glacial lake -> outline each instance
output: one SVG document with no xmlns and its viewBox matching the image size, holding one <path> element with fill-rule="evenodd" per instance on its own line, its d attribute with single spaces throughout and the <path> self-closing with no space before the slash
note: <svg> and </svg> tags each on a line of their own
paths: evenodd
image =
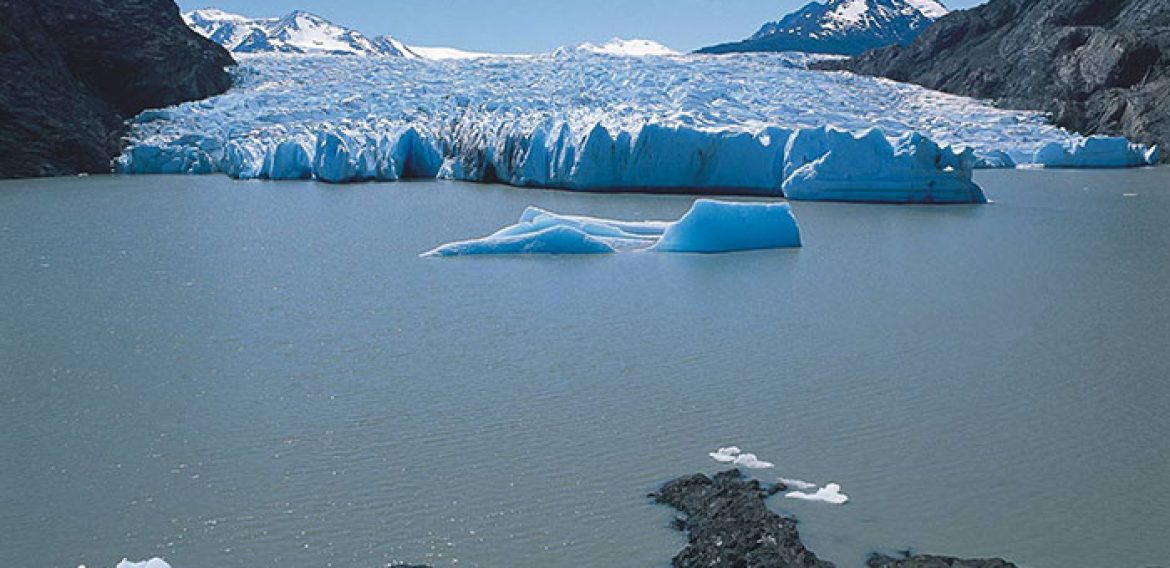
<svg viewBox="0 0 1170 568">
<path fill-rule="evenodd" d="M 686 538 L 669 527 L 674 512 L 645 498 L 659 484 L 680 475 L 721 469 L 706 453 L 733 443 L 778 465 L 754 475 L 840 483 L 852 502 L 839 506 L 772 498 L 773 508 L 798 516 L 806 542 L 822 557 L 853 568 L 873 549 L 1004 557 L 1033 568 L 1166 566 L 1170 560 L 1170 168 L 1124 171 L 986 171 L 976 176 L 994 203 L 982 206 L 916 207 L 795 202 L 805 248 L 708 256 L 637 253 L 601 256 L 422 259 L 416 255 L 444 242 L 484 235 L 516 220 L 525 206 L 622 219 L 674 219 L 688 208 L 693 197 L 590 194 L 440 182 L 329 186 L 310 183 L 235 182 L 225 177 L 101 177 L 0 182 L 0 559 L 21 567 L 112 568 L 121 558 L 165 557 L 174 567 L 378 567 L 401 563 L 490 567 L 667 566 Z"/>
</svg>

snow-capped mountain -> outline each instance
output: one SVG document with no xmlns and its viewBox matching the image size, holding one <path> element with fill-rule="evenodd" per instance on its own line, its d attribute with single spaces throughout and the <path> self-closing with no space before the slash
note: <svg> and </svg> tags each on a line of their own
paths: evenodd
<svg viewBox="0 0 1170 568">
<path fill-rule="evenodd" d="M 370 39 L 357 31 L 345 28 L 313 14 L 298 10 L 279 18 L 251 18 L 214 9 L 204 9 L 183 14 L 184 19 L 191 28 L 235 53 L 288 53 L 386 56 L 416 58 L 420 57 L 398 40 L 387 35 Z"/>
<path fill-rule="evenodd" d="M 765 51 L 796 51 L 845 55 L 857 55 L 871 49 L 896 44 L 908 44 L 932 23 L 948 13 L 948 9 L 938 0 L 828 0 L 823 3 L 813 2 L 775 22 L 768 22 L 747 40 L 704 48 L 701 53 L 719 53 Z"/>
<path fill-rule="evenodd" d="M 627 39 L 615 38 L 601 45 L 590 43 L 584 43 L 577 46 L 575 50 L 598 54 L 635 57 L 646 56 L 659 56 L 680 55 L 677 51 L 673 50 L 662 44 L 652 40 L 640 39 Z"/>
</svg>

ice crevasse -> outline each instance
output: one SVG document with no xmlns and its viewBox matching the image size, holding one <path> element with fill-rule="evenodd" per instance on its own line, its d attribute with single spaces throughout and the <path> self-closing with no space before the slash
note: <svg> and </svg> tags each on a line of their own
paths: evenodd
<svg viewBox="0 0 1170 568">
<path fill-rule="evenodd" d="M 188 138 L 162 147 L 140 144 L 130 148 L 116 163 L 122 173 L 209 173 L 217 170 L 237 179 L 314 179 L 332 183 L 432 178 L 575 190 L 606 191 L 666 191 L 705 194 L 744 194 L 804 200 L 910 203 L 983 203 L 984 195 L 971 178 L 977 163 L 974 152 L 943 147 L 916 132 L 890 138 L 876 128 L 856 133 L 829 127 L 794 129 L 767 127 L 755 132 L 646 124 L 633 131 L 595 124 L 585 132 L 575 132 L 568 122 L 545 121 L 530 127 L 484 123 L 458 124 L 435 131 L 417 127 L 390 128 L 378 135 L 336 127 L 323 128 L 313 137 L 302 134 L 287 137 L 239 138 L 226 143 Z"/>
<path fill-rule="evenodd" d="M 734 202 L 700 199 L 677 221 L 621 221 L 591 217 L 558 214 L 534 207 L 527 208 L 516 223 L 483 238 L 445 244 L 420 256 L 427 257 L 502 254 L 599 254 L 632 251 L 687 253 L 717 253 L 760 249 L 800 247 L 801 243 L 799 228 L 788 203 L 778 202 Z"/>
</svg>

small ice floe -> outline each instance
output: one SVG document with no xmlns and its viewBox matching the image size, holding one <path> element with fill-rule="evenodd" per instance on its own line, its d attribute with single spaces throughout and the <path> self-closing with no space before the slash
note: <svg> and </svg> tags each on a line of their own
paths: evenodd
<svg viewBox="0 0 1170 568">
<path fill-rule="evenodd" d="M 740 448 L 734 446 L 721 448 L 714 452 L 709 453 L 709 456 L 721 463 L 730 463 L 735 461 L 736 456 L 740 454 L 741 452 Z"/>
<path fill-rule="evenodd" d="M 773 463 L 761 460 L 754 453 L 744 453 L 738 447 L 733 446 L 721 448 L 715 452 L 709 453 L 709 456 L 721 463 L 727 463 L 752 469 L 767 469 L 775 467 Z"/>
<path fill-rule="evenodd" d="M 818 488 L 817 484 L 798 479 L 782 478 L 777 479 L 786 486 L 794 488 L 798 490 L 806 490 Z"/>
<path fill-rule="evenodd" d="M 840 492 L 840 485 L 834 483 L 830 483 L 813 493 L 809 493 L 798 491 L 789 492 L 784 496 L 788 498 L 809 501 L 814 501 L 840 505 L 845 503 L 849 500 L 848 496 Z"/>
<path fill-rule="evenodd" d="M 171 568 L 171 566 L 161 558 L 156 557 L 149 560 L 136 562 L 130 561 L 124 558 L 115 568 Z"/>
</svg>

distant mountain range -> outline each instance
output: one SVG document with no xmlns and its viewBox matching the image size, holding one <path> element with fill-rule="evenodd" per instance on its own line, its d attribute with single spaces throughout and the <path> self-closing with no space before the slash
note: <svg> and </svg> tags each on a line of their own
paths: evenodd
<svg viewBox="0 0 1170 568">
<path fill-rule="evenodd" d="M 319 54 L 395 57 L 440 60 L 506 56 L 502 54 L 474 52 L 447 47 L 431 47 L 409 46 L 390 36 L 368 37 L 357 31 L 338 25 L 312 13 L 298 10 L 278 18 L 253 18 L 216 9 L 202 9 L 183 14 L 184 21 L 195 31 L 232 52 L 241 54 L 258 53 Z M 553 53 L 578 52 L 630 57 L 676 55 L 680 53 L 657 42 L 641 39 L 628 40 L 616 38 L 603 44 L 586 43 L 558 49 Z"/>
<path fill-rule="evenodd" d="M 279 18 L 251 18 L 214 9 L 203 9 L 184 14 L 183 18 L 192 29 L 235 53 L 288 53 L 378 56 L 416 58 L 421 57 L 400 41 L 390 36 L 379 36 L 371 39 L 357 31 L 342 27 L 311 13 L 298 10 Z"/>
<path fill-rule="evenodd" d="M 897 44 L 904 45 L 911 42 L 934 21 L 947 14 L 949 10 L 939 0 L 828 0 L 823 3 L 813 2 L 775 22 L 766 23 L 752 37 L 739 42 L 722 44 L 700 49 L 700 53 L 770 52 L 790 51 L 846 55 L 857 55 L 871 49 Z"/>
</svg>

